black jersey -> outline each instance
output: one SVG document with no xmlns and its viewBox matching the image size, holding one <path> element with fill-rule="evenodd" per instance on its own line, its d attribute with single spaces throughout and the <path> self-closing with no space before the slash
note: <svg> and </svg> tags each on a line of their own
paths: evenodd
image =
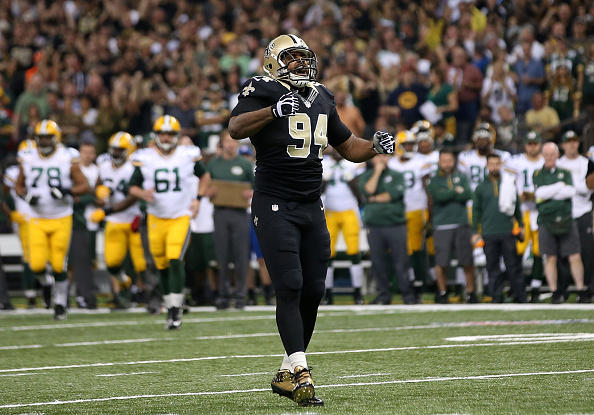
<svg viewBox="0 0 594 415">
<path fill-rule="evenodd" d="M 313 82 L 305 90 L 304 95 L 300 95 L 299 108 L 296 114 L 283 118 L 275 119 L 250 138 L 256 150 L 255 191 L 260 192 L 286 200 L 309 201 L 319 198 L 322 180 L 322 154 L 328 143 L 335 147 L 350 138 L 351 132 L 341 121 L 336 110 L 333 94 L 321 84 Z M 258 76 L 247 80 L 242 87 L 237 106 L 232 110 L 231 117 L 253 111 L 276 104 L 281 96 L 290 91 L 290 86 L 268 77 Z"/>
</svg>

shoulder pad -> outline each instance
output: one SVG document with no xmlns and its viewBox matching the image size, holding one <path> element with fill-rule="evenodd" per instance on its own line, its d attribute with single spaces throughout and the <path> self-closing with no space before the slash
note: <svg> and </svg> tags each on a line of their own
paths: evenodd
<svg viewBox="0 0 594 415">
<path fill-rule="evenodd" d="M 201 160 L 202 158 L 200 148 L 196 146 L 192 145 L 190 146 L 183 146 L 184 151 L 193 162 L 196 162 Z"/>
<path fill-rule="evenodd" d="M 71 147 L 65 147 L 65 149 L 70 156 L 73 162 L 78 160 L 80 156 L 80 155 L 79 151 Z"/>
<path fill-rule="evenodd" d="M 150 148 L 144 148 L 146 149 L 141 149 L 134 152 L 131 157 L 131 161 L 134 166 L 139 167 L 143 165 L 147 160 L 150 156 L 150 154 L 153 150 Z"/>
<path fill-rule="evenodd" d="M 310 87 L 316 88 L 318 91 L 327 95 L 333 100 L 334 100 L 334 96 L 333 92 L 324 85 L 320 83 L 316 82 L 311 82 L 310 85 Z"/>
<path fill-rule="evenodd" d="M 97 157 L 96 162 L 98 166 L 107 162 L 111 162 L 111 158 L 110 154 L 106 152 L 107 153 L 103 153 L 98 156 Z"/>
<path fill-rule="evenodd" d="M 259 98 L 273 98 L 275 99 L 290 91 L 289 85 L 265 76 L 257 76 L 249 79 L 241 86 L 239 94 L 239 99 L 252 97 Z"/>
</svg>

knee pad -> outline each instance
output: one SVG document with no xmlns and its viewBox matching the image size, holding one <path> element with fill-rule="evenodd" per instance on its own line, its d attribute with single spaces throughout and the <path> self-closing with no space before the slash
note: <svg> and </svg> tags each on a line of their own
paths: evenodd
<svg viewBox="0 0 594 415">
<path fill-rule="evenodd" d="M 315 303 L 319 304 L 325 293 L 325 280 L 315 280 L 308 284 L 303 287 L 302 296 L 310 300 Z"/>
<path fill-rule="evenodd" d="M 289 289 L 286 288 L 282 289 L 275 289 L 276 297 L 277 301 L 277 305 L 295 303 L 299 302 L 300 294 L 299 290 Z"/>
</svg>

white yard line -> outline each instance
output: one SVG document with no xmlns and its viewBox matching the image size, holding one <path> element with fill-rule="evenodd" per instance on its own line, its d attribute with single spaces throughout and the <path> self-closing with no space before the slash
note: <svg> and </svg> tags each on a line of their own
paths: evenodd
<svg viewBox="0 0 594 415">
<path fill-rule="evenodd" d="M 138 343 L 142 343 L 158 341 L 168 341 L 175 340 L 172 338 L 139 338 L 137 339 L 130 339 L 110 340 L 96 341 L 80 342 L 66 343 L 56 344 L 53 346 L 60 347 L 67 347 L 84 346 L 107 345 L 119 344 Z"/>
<path fill-rule="evenodd" d="M 8 377 L 25 376 L 39 375 L 42 373 L 17 373 L 13 374 L 4 374 L 0 375 L 0 377 Z"/>
<path fill-rule="evenodd" d="M 171 359 L 161 360 L 130 361 L 126 362 L 103 362 L 83 364 L 60 365 L 29 368 L 20 368 L 0 369 L 0 373 L 7 373 L 22 372 L 40 370 L 51 370 L 96 367 L 127 366 L 134 365 L 145 365 L 166 363 L 195 362 L 209 360 L 244 359 L 282 357 L 284 354 L 253 354 L 251 355 L 229 355 Z M 491 343 L 453 344 L 437 345 L 396 347 L 386 348 L 364 349 L 308 352 L 308 355 L 326 355 L 381 352 L 388 352 L 418 350 L 445 349 L 450 349 L 476 347 L 483 347 L 544 344 L 575 342 L 590 341 L 594 341 L 591 337 L 587 339 L 567 339 L 557 340 L 535 341 Z"/>
<path fill-rule="evenodd" d="M 0 350 L 12 350 L 29 349 L 33 349 L 45 347 L 46 346 L 34 344 L 32 345 L 18 345 L 4 346 L 0 346 Z"/>
<path fill-rule="evenodd" d="M 350 333 L 415 330 L 443 328 L 501 326 L 536 325 L 553 325 L 587 323 L 594 323 L 594 319 L 571 319 L 567 320 L 522 320 L 500 321 L 481 321 L 459 322 L 438 322 L 425 325 L 419 325 L 388 327 L 362 328 L 356 329 L 349 328 L 339 329 L 316 330 L 315 334 Z M 134 343 L 141 343 L 165 341 L 180 340 L 172 338 L 139 338 L 135 339 L 125 339 L 62 343 L 51 345 L 24 345 L 2 346 L 0 350 L 24 349 L 48 347 L 69 347 L 92 346 Z M 208 336 L 199 336 L 192 339 L 196 340 L 213 340 L 238 339 L 279 336 L 277 332 L 263 332 L 259 333 L 239 334 Z M 566 334 L 557 334 L 561 336 Z"/>
<path fill-rule="evenodd" d="M 387 376 L 392 374 L 390 373 L 374 373 L 370 374 L 364 374 L 352 375 L 342 376 L 338 376 L 338 378 L 357 378 L 368 377 L 383 376 Z"/>
<path fill-rule="evenodd" d="M 270 372 L 255 372 L 253 373 L 232 374 L 225 374 L 219 376 L 223 377 L 238 377 L 256 375 L 270 375 Z"/>
<path fill-rule="evenodd" d="M 135 375 L 152 374 L 157 373 L 159 372 L 149 371 L 146 371 L 142 372 L 137 372 L 125 373 L 105 374 L 100 374 L 94 375 L 97 377 L 111 377 L 126 376 Z"/>
<path fill-rule="evenodd" d="M 593 373 L 594 369 L 586 369 L 582 370 L 560 371 L 519 373 L 511 373 L 471 376 L 445 377 L 440 377 L 400 380 L 393 380 L 377 382 L 364 382 L 323 385 L 318 385 L 317 388 L 352 387 L 398 384 L 418 383 L 441 382 L 464 380 L 474 380 L 497 379 L 531 376 L 544 376 L 565 375 L 585 373 Z M 220 395 L 260 392 L 270 392 L 270 388 L 259 388 L 257 389 L 235 390 L 200 392 L 175 393 L 165 394 L 152 394 L 108 397 L 70 400 L 27 403 L 20 403 L 0 405 L 0 409 L 4 409 L 26 407 L 50 406 L 83 403 L 132 400 L 135 399 L 146 399 L 176 397 L 191 396 Z"/>
</svg>

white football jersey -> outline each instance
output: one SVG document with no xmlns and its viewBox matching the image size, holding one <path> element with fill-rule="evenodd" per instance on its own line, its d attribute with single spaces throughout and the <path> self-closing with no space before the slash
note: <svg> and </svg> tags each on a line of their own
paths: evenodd
<svg viewBox="0 0 594 415">
<path fill-rule="evenodd" d="M 572 175 L 572 181 L 573 185 L 576 190 L 576 194 L 572 198 L 572 215 L 575 220 L 587 213 L 592 211 L 592 203 L 591 199 L 592 191 L 587 188 L 585 179 L 587 174 L 588 169 L 589 159 L 579 154 L 577 158 L 571 159 L 564 156 L 559 159 L 557 163 L 558 167 L 568 170 Z"/>
<path fill-rule="evenodd" d="M 72 186 L 70 171 L 73 161 L 77 160 L 79 153 L 75 150 L 58 144 L 54 152 L 45 158 L 36 151 L 21 154 L 21 163 L 25 177 L 26 191 L 32 195 L 40 196 L 38 202 L 35 206 L 32 206 L 30 212 L 32 217 L 46 218 L 51 219 L 61 218 L 72 214 L 73 210 L 73 203 L 72 198 L 69 194 L 61 200 L 57 200 L 52 197 L 50 191 L 50 187 L 60 187 L 69 190 Z"/>
<path fill-rule="evenodd" d="M 461 152 L 458 158 L 458 169 L 467 176 L 470 185 L 471 191 L 474 191 L 480 182 L 482 182 L 487 172 L 486 166 L 487 162 L 486 156 L 482 156 L 475 149 Z M 492 151 L 499 155 L 501 159 L 502 165 L 505 165 L 511 156 L 509 152 L 496 149 Z"/>
<path fill-rule="evenodd" d="M 594 161 L 594 146 L 591 146 L 588 150 L 586 154 L 589 159 L 593 161 Z"/>
<path fill-rule="evenodd" d="M 357 200 L 348 184 L 351 181 L 359 174 L 359 170 L 360 164 L 351 162 L 345 159 L 337 161 L 330 157 L 324 157 L 322 163 L 324 180 L 328 182 L 324 194 L 324 202 L 325 208 L 331 211 L 340 212 L 350 210 L 358 210 L 358 204 Z"/>
<path fill-rule="evenodd" d="M 434 173 L 438 170 L 439 152 L 440 151 L 434 150 L 428 154 L 416 153 L 416 157 L 422 160 L 424 164 L 423 166 L 423 170 L 430 170 L 430 173 Z"/>
<path fill-rule="evenodd" d="M 407 212 L 427 209 L 427 196 L 423 184 L 423 177 L 432 173 L 432 164 L 426 162 L 426 158 L 414 156 L 412 159 L 404 161 L 397 157 L 392 157 L 388 163 L 388 167 L 403 174 L 405 185 L 405 192 L 404 199 Z"/>
<path fill-rule="evenodd" d="M 143 189 L 154 189 L 155 202 L 147 204 L 147 212 L 159 218 L 177 218 L 183 216 L 190 215 L 190 203 L 196 198 L 194 172 L 194 164 L 201 159 L 200 149 L 195 146 L 177 146 L 170 154 L 166 155 L 154 148 L 148 148 L 136 151 L 132 156 L 132 162 L 135 166 L 140 168 L 143 178 Z"/>
<path fill-rule="evenodd" d="M 111 195 L 109 199 L 109 206 L 112 206 L 125 200 L 128 194 L 129 183 L 135 168 L 129 160 L 117 168 L 112 164 L 111 159 L 104 158 L 99 166 L 100 171 L 99 176 L 103 185 L 107 186 L 111 190 Z M 116 223 L 131 223 L 137 215 L 141 214 L 138 201 L 126 209 L 106 216 L 106 221 Z"/>
<path fill-rule="evenodd" d="M 97 165 L 92 163 L 88 166 L 83 166 L 81 163 L 80 168 L 83 174 L 86 178 L 90 188 L 94 194 L 95 185 L 97 181 L 99 174 L 99 169 Z M 94 222 L 90 219 L 91 215 L 96 208 L 93 204 L 90 204 L 85 207 L 84 215 L 86 220 L 87 229 L 90 231 L 97 231 L 99 228 L 99 223 Z"/>
<path fill-rule="evenodd" d="M 533 172 L 543 167 L 544 159 L 542 156 L 536 160 L 529 160 L 524 152 L 511 157 L 505 165 L 505 169 L 509 172 L 515 175 L 518 194 L 526 193 L 534 193 L 535 190 L 533 182 Z M 521 203 L 521 209 L 523 213 L 528 210 L 536 212 L 536 205 L 534 201 L 529 201 Z"/>
<path fill-rule="evenodd" d="M 214 232 L 214 221 L 213 216 L 214 210 L 214 206 L 208 197 L 202 197 L 200 201 L 199 209 L 198 213 L 195 217 L 190 219 L 190 228 L 192 233 L 210 233 Z M 199 179 L 194 176 L 195 180 L 194 183 L 194 187 L 192 191 L 197 195 L 198 191 Z"/>
</svg>

